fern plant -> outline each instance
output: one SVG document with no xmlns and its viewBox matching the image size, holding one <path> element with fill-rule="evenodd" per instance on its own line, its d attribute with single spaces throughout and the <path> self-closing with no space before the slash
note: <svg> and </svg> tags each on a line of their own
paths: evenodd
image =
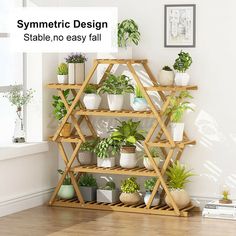
<svg viewBox="0 0 236 236">
<path fill-rule="evenodd" d="M 97 86 L 94 84 L 89 84 L 85 87 L 84 92 L 86 94 L 97 94 Z"/>
<path fill-rule="evenodd" d="M 128 178 L 122 181 L 121 184 L 121 191 L 125 193 L 136 193 L 139 189 L 140 191 L 140 187 L 138 183 L 137 185 L 136 179 L 135 177 L 132 177 Z"/>
<path fill-rule="evenodd" d="M 95 178 L 94 178 L 92 174 L 83 173 L 85 174 L 81 175 L 81 176 L 79 180 L 79 186 L 90 187 L 97 187 L 97 183 Z"/>
</svg>

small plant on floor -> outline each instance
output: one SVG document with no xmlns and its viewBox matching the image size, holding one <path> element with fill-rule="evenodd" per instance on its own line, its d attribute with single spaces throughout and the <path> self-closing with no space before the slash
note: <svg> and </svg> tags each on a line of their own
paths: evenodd
<svg viewBox="0 0 236 236">
<path fill-rule="evenodd" d="M 121 182 L 121 191 L 124 193 L 135 193 L 139 191 L 140 189 L 140 187 L 138 183 L 137 185 L 136 178 L 134 177 L 130 177 L 126 179 Z"/>
<path fill-rule="evenodd" d="M 99 189 L 106 190 L 115 190 L 116 188 L 116 184 L 112 181 L 108 181 L 105 186 L 104 186 Z"/>
<path fill-rule="evenodd" d="M 148 179 L 144 182 L 144 186 L 147 192 L 152 192 L 156 183 L 157 179 L 157 177 L 153 177 L 149 179 Z"/>
<path fill-rule="evenodd" d="M 63 185 L 71 185 L 71 179 L 68 173 L 63 181 Z M 64 171 L 60 169 L 58 169 L 58 173 L 61 175 L 65 174 L 64 173 Z"/>
<path fill-rule="evenodd" d="M 94 84 L 88 84 L 84 90 L 84 93 L 87 94 L 97 94 L 98 92 L 97 86 Z"/>
<path fill-rule="evenodd" d="M 81 175 L 80 179 L 79 180 L 79 186 L 90 187 L 97 187 L 97 183 L 95 177 L 94 179 L 93 175 L 85 173 L 86 174 Z"/>
<path fill-rule="evenodd" d="M 173 64 L 173 68 L 179 72 L 183 73 L 190 67 L 192 63 L 192 59 L 190 55 L 188 54 L 190 53 L 184 52 L 181 50 L 182 51 L 178 54 L 178 58 L 175 61 L 174 66 Z"/>
<path fill-rule="evenodd" d="M 167 71 L 174 71 L 168 66 L 164 66 L 162 69 L 162 70 Z"/>
<path fill-rule="evenodd" d="M 67 61 L 65 62 L 70 63 L 85 63 L 83 62 L 87 61 L 87 59 L 84 54 L 78 53 L 73 53 L 64 59 Z"/>
<path fill-rule="evenodd" d="M 66 63 L 62 63 L 58 66 L 57 70 L 57 74 L 60 75 L 68 75 L 68 67 Z"/>
</svg>

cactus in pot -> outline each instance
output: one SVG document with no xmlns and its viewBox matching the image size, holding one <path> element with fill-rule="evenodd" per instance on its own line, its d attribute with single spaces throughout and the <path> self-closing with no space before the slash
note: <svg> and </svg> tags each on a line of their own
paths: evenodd
<svg viewBox="0 0 236 236">
<path fill-rule="evenodd" d="M 68 82 L 68 67 L 66 63 L 62 63 L 58 66 L 57 71 L 57 75 L 58 83 L 63 84 L 67 84 Z"/>
</svg>

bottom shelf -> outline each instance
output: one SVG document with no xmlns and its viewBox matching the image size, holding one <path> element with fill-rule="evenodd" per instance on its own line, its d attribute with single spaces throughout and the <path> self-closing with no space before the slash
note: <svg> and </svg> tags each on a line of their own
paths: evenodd
<svg viewBox="0 0 236 236">
<path fill-rule="evenodd" d="M 76 197 L 75 199 L 65 200 L 56 200 L 51 206 L 68 207 L 76 208 L 89 209 L 104 210 L 111 211 L 128 212 L 137 213 L 150 214 L 159 215 L 176 216 L 176 214 L 173 209 L 166 205 L 160 205 L 147 209 L 145 204 L 141 203 L 142 204 L 130 205 L 126 205 L 120 202 L 116 203 L 99 203 L 95 201 L 91 202 L 86 202 L 83 204 L 80 203 Z M 193 209 L 196 206 L 192 205 L 190 205 L 180 210 L 180 216 L 182 216 L 187 217 L 189 214 L 189 210 Z"/>
</svg>

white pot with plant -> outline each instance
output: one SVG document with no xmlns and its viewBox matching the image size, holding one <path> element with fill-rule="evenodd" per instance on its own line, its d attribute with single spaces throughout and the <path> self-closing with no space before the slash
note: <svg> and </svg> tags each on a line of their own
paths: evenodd
<svg viewBox="0 0 236 236">
<path fill-rule="evenodd" d="M 121 190 L 122 192 L 120 196 L 120 201 L 125 204 L 132 205 L 137 204 L 142 201 L 139 193 L 140 187 L 138 183 L 137 185 L 136 179 L 135 177 L 131 177 L 126 179 L 121 183 Z"/>
<path fill-rule="evenodd" d="M 159 166 L 160 162 L 160 161 L 163 157 L 162 153 L 160 149 L 156 147 L 154 147 L 150 149 L 150 153 L 153 159 L 157 166 Z M 147 155 L 146 153 L 143 157 L 143 163 L 146 169 L 149 170 L 154 170 L 154 168 Z"/>
<path fill-rule="evenodd" d="M 111 135 L 111 138 L 116 141 L 121 145 L 120 152 L 120 166 L 124 168 L 133 168 L 137 166 L 138 162 L 138 160 L 136 154 L 136 148 L 135 144 L 146 138 L 143 135 L 146 133 L 142 130 L 139 130 L 140 121 L 136 122 L 131 119 L 127 121 L 118 121 L 120 125 L 113 129 L 113 131 Z"/>
<path fill-rule="evenodd" d="M 87 85 L 84 91 L 85 95 L 84 94 L 83 102 L 86 108 L 86 109 L 91 110 L 95 110 L 99 108 L 101 102 L 101 98 L 99 94 L 98 93 L 96 85 L 92 84 L 88 84 L 90 85 Z"/>
<path fill-rule="evenodd" d="M 165 113 L 168 116 L 170 116 L 171 124 L 170 123 L 171 133 L 173 141 L 182 141 L 183 139 L 184 125 L 185 124 L 181 122 L 183 115 L 186 110 L 194 110 L 188 105 L 191 104 L 187 101 L 185 100 L 188 98 L 193 98 L 187 91 L 183 91 L 177 96 L 171 96 L 170 101 L 170 103 Z"/>
<path fill-rule="evenodd" d="M 174 75 L 175 77 L 173 70 L 168 66 L 164 66 L 160 72 L 159 71 L 159 76 L 157 77 L 159 77 L 158 81 L 161 86 L 172 86 L 174 82 Z"/>
<path fill-rule="evenodd" d="M 148 104 L 141 91 L 139 87 L 137 85 L 135 88 L 135 94 L 132 100 L 131 101 L 131 107 L 136 111 L 146 111 L 148 108 Z"/>
<path fill-rule="evenodd" d="M 85 63 L 87 60 L 87 59 L 84 54 L 78 53 L 73 54 L 73 53 L 66 58 L 65 59 L 68 64 L 68 70 L 69 80 L 69 84 L 81 84 L 84 82 L 85 74 Z"/>
<path fill-rule="evenodd" d="M 124 101 L 124 94 L 128 93 L 132 93 L 134 90 L 133 86 L 130 84 L 130 80 L 128 76 L 124 75 L 119 75 L 117 76 L 113 74 L 109 73 L 107 76 L 107 79 L 103 82 L 101 86 L 98 90 L 98 92 L 105 93 L 107 93 L 108 104 L 110 111 L 117 111 L 122 110 Z"/>
<path fill-rule="evenodd" d="M 112 181 L 108 181 L 105 186 L 101 187 L 98 189 L 97 190 L 97 202 L 112 203 L 117 203 L 119 200 L 119 189 L 117 189 L 115 183 Z"/>
<path fill-rule="evenodd" d="M 79 181 L 78 183 L 81 194 L 85 202 L 86 201 L 96 201 L 97 186 L 97 182 L 95 178 L 94 178 L 92 174 L 89 174 L 85 173 L 80 176 Z"/>
<path fill-rule="evenodd" d="M 58 83 L 61 84 L 67 84 L 68 82 L 68 67 L 66 63 L 62 63 L 58 66 L 57 71 L 57 75 Z"/>
<path fill-rule="evenodd" d="M 149 200 L 152 193 L 157 180 L 157 178 L 155 177 L 151 177 L 153 178 L 148 179 L 144 182 L 144 186 L 146 190 L 146 193 L 144 198 L 144 202 L 147 206 Z M 160 202 L 160 197 L 158 193 L 158 191 L 154 196 L 153 200 L 151 204 L 151 206 L 157 206 Z"/>
<path fill-rule="evenodd" d="M 192 63 L 192 59 L 189 53 L 183 52 L 181 49 L 181 52 L 177 55 L 179 56 L 175 61 L 173 68 L 177 71 L 175 75 L 175 84 L 178 86 L 186 86 L 189 84 L 190 76 L 185 72 L 188 70 Z"/>
<path fill-rule="evenodd" d="M 178 208 L 181 209 L 189 205 L 190 203 L 190 198 L 188 194 L 185 189 L 184 190 L 185 186 L 189 181 L 190 183 L 189 178 L 194 175 L 190 170 L 186 170 L 185 166 L 180 164 L 178 160 L 175 164 L 174 162 L 173 165 L 169 167 L 166 173 L 168 177 L 167 182 L 168 180 L 168 185 L 170 192 L 171 195 Z M 169 207 L 173 207 L 170 200 L 168 196 L 166 194 L 165 201 Z"/>
</svg>

